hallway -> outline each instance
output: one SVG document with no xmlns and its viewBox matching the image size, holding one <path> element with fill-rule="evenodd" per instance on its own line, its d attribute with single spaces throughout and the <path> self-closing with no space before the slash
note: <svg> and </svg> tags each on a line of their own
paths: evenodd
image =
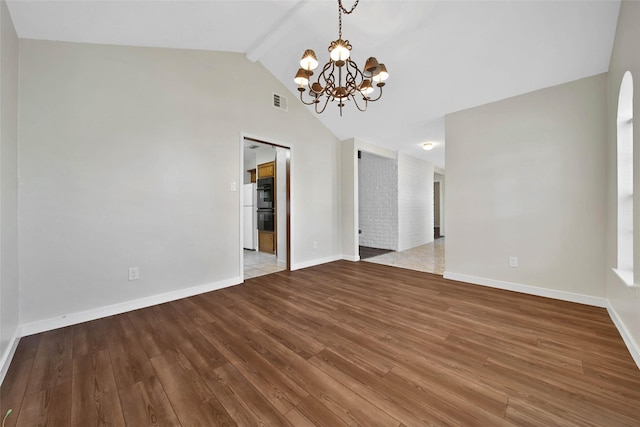
<svg viewBox="0 0 640 427">
<path fill-rule="evenodd" d="M 244 279 L 248 279 L 278 272 L 286 270 L 286 266 L 277 264 L 277 260 L 276 255 L 263 252 L 249 250 L 245 249 L 244 252 Z"/>
<path fill-rule="evenodd" d="M 391 252 L 365 259 L 363 261 L 425 272 L 443 275 L 445 267 L 445 238 L 441 237 L 430 243 L 413 248 L 405 251 L 397 252 Z"/>
</svg>

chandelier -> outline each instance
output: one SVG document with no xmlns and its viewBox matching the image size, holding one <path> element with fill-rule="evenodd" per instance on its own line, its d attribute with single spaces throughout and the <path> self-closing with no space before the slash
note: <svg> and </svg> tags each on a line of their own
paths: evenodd
<svg viewBox="0 0 640 427">
<path fill-rule="evenodd" d="M 359 111 L 366 111 L 369 102 L 374 102 L 380 99 L 382 95 L 382 89 L 388 76 L 385 65 L 378 63 L 375 57 L 368 57 L 363 72 L 350 57 L 351 45 L 348 40 L 342 40 L 342 13 L 351 14 L 358 4 L 359 0 L 348 10 L 343 7 L 342 0 L 338 0 L 339 31 L 338 39 L 332 42 L 328 48 L 330 59 L 323 67 L 315 81 L 311 83 L 311 78 L 319 64 L 314 51 L 308 48 L 302 56 L 299 68 L 294 79 L 298 87 L 301 101 L 306 105 L 314 105 L 315 113 L 322 114 L 330 101 L 337 101 L 341 116 L 346 101 L 353 101 Z"/>
</svg>

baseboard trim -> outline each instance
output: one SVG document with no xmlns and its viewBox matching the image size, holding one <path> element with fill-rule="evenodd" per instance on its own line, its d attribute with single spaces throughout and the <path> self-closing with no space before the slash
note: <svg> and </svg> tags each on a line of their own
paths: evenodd
<svg viewBox="0 0 640 427">
<path fill-rule="evenodd" d="M 639 369 L 640 369 L 640 345 L 635 341 L 633 337 L 629 332 L 625 324 L 619 316 L 609 301 L 608 300 L 606 308 L 608 313 L 623 339 L 624 342 L 632 357 Z"/>
<path fill-rule="evenodd" d="M 196 295 L 221 289 L 239 284 L 243 282 L 242 278 L 238 277 L 165 293 L 139 299 L 69 314 L 58 317 L 46 319 L 28 323 L 21 325 L 21 336 L 26 336 L 76 324 L 98 319 L 160 304 Z"/>
<path fill-rule="evenodd" d="M 571 302 L 605 308 L 608 302 L 606 298 L 602 298 L 581 294 L 562 291 L 515 283 L 484 278 L 444 271 L 444 278 L 479 285 L 506 290 Z"/>
<path fill-rule="evenodd" d="M 0 360 L 0 385 L 2 385 L 18 345 L 21 334 L 21 327 L 18 325 L 14 334 L 9 343 L 8 347 L 5 351 Z"/>
<path fill-rule="evenodd" d="M 342 255 L 340 259 L 349 261 L 356 262 L 360 261 L 360 256 L 358 255 Z"/>
<path fill-rule="evenodd" d="M 338 256 L 333 256 L 317 259 L 312 260 L 299 263 L 292 264 L 291 271 L 297 270 L 314 266 L 331 262 L 343 259 L 341 255 L 336 255 Z"/>
</svg>

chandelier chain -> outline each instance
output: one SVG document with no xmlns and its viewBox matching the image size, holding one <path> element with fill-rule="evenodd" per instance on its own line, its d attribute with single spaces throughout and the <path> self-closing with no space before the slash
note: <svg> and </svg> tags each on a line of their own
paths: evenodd
<svg viewBox="0 0 640 427">
<path fill-rule="evenodd" d="M 343 6 L 342 1 L 343 0 L 338 0 L 339 10 L 339 39 L 342 39 L 342 13 L 349 14 L 350 14 L 354 11 L 357 6 L 360 0 L 356 0 L 352 7 L 348 10 Z"/>
</svg>

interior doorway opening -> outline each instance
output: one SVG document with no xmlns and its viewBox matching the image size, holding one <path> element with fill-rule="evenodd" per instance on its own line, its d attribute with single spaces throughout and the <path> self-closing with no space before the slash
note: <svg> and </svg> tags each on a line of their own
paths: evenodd
<svg viewBox="0 0 640 427">
<path fill-rule="evenodd" d="M 242 137 L 242 161 L 243 171 L 242 194 L 242 242 L 241 265 L 243 279 L 247 279 L 281 271 L 290 271 L 291 258 L 290 245 L 290 148 L 270 142 L 249 137 Z"/>
<path fill-rule="evenodd" d="M 382 156 L 359 149 L 357 162 L 358 186 L 358 242 L 359 256 L 361 260 L 369 258 L 398 250 L 398 182 L 397 163 L 396 159 Z"/>
</svg>

